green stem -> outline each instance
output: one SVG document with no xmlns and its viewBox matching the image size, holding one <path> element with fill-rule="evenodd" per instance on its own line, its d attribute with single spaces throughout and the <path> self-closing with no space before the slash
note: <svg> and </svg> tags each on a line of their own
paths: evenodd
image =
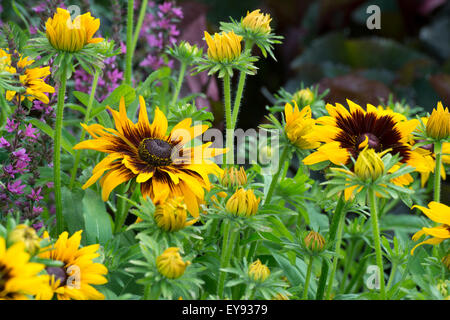
<svg viewBox="0 0 450 320">
<path fill-rule="evenodd" d="M 234 161 L 234 129 L 231 116 L 231 94 L 230 77 L 227 73 L 223 78 L 224 84 L 224 93 L 225 107 L 226 129 L 226 147 L 228 148 L 228 152 L 225 155 L 225 165 L 232 164 Z M 231 158 L 231 163 L 230 161 Z"/>
<path fill-rule="evenodd" d="M 388 282 L 386 286 L 386 290 L 389 290 L 391 287 L 392 283 L 394 279 L 398 264 L 396 263 L 392 263 L 392 266 Z"/>
<path fill-rule="evenodd" d="M 239 231 L 236 226 L 232 226 L 232 221 L 227 221 L 225 227 L 224 225 L 224 238 L 222 251 L 220 267 L 222 268 L 226 268 L 230 265 L 231 254 L 238 235 L 239 235 Z M 226 272 L 220 271 L 219 279 L 218 284 L 218 295 L 220 299 L 223 299 L 224 290 L 224 286 L 226 278 Z M 229 236 L 225 236 L 227 234 Z"/>
<path fill-rule="evenodd" d="M 140 31 L 144 20 L 146 12 L 148 0 L 143 0 L 142 2 L 140 11 L 137 23 L 136 28 L 134 31 L 134 35 L 133 37 L 131 51 L 133 57 L 135 49 L 136 48 L 137 42 L 139 38 Z"/>
<path fill-rule="evenodd" d="M 91 91 L 85 115 L 84 122 L 86 125 L 90 119 L 90 115 L 94 99 L 97 86 L 100 73 L 100 70 L 96 68 L 94 75 Z M 80 160 L 81 152 L 81 150 L 77 150 L 76 152 L 74 165 L 72 169 L 71 178 L 69 185 L 69 189 L 72 190 L 75 180 Z M 84 141 L 86 134 L 86 132 L 84 128 L 82 128 L 81 136 L 79 142 Z"/>
<path fill-rule="evenodd" d="M 57 104 L 56 119 L 54 135 L 54 155 L 53 159 L 54 177 L 54 190 L 55 198 L 56 216 L 57 232 L 59 236 L 64 230 L 64 223 L 62 211 L 61 181 L 61 136 L 63 121 L 64 102 L 66 90 L 67 74 L 67 70 L 64 68 L 62 71 L 60 84 L 58 92 Z"/>
<path fill-rule="evenodd" d="M 350 247 L 348 250 L 348 255 L 346 255 L 344 262 L 345 262 L 343 276 L 340 286 L 339 293 L 344 293 L 345 286 L 349 272 L 351 264 L 353 263 L 353 259 L 356 246 L 356 241 L 354 241 L 350 240 Z"/>
<path fill-rule="evenodd" d="M 338 224 L 343 214 L 345 216 L 344 210 L 345 206 L 344 195 L 342 194 L 339 199 L 332 219 L 328 236 L 328 244 L 334 241 L 336 237 L 336 232 L 338 228 Z M 318 288 L 316 294 L 316 300 L 322 300 L 324 293 L 328 277 L 329 265 L 325 258 L 324 260 L 323 258 L 321 270 L 321 275 L 319 281 Z"/>
<path fill-rule="evenodd" d="M 264 204 L 266 204 L 270 203 L 272 197 L 282 169 L 285 164 L 286 161 L 289 154 L 289 148 L 285 147 L 280 157 L 277 171 L 273 177 L 271 182 L 269 186 L 269 189 L 266 196 Z"/>
<path fill-rule="evenodd" d="M 177 83 L 172 99 L 171 103 L 172 107 L 177 101 L 182 84 L 186 70 L 187 66 L 188 65 L 184 62 L 182 62 L 181 65 Z"/>
<path fill-rule="evenodd" d="M 313 263 L 314 257 L 312 256 L 311 255 L 307 270 L 307 272 L 304 285 L 302 300 L 307 300 L 308 294 L 309 284 L 311 276 Z"/>
<path fill-rule="evenodd" d="M 386 297 L 385 292 L 384 271 L 382 257 L 380 237 L 380 234 L 378 218 L 378 214 L 376 206 L 376 196 L 374 188 L 369 188 L 369 196 L 370 208 L 372 224 L 373 237 L 376 256 L 376 262 L 380 272 L 380 295 L 382 300 L 385 300 Z"/>
<path fill-rule="evenodd" d="M 240 71 L 238 86 L 234 103 L 233 108 L 233 112 L 232 119 L 233 127 L 235 128 L 237 123 L 237 119 L 239 112 L 240 105 L 243 94 L 244 87 L 246 79 L 246 72 L 242 71 Z M 248 49 L 250 49 L 251 50 L 253 46 L 253 42 L 251 40 L 247 40 L 245 44 L 244 52 Z"/>
<path fill-rule="evenodd" d="M 333 263 L 331 271 L 329 278 L 329 281 L 326 294 L 326 300 L 329 300 L 331 296 L 335 274 L 336 272 L 339 259 L 339 254 L 341 246 L 342 240 L 342 236 L 345 223 L 345 214 L 341 214 L 338 221 L 336 238 L 337 238 L 335 246 L 335 252 L 338 256 L 333 257 Z"/>
<path fill-rule="evenodd" d="M 442 142 L 435 142 L 434 146 L 435 158 L 435 164 L 434 185 L 434 201 L 436 202 L 440 202 L 441 179 L 441 174 L 440 174 L 442 159 Z"/>
<path fill-rule="evenodd" d="M 133 26 L 134 4 L 134 0 L 128 0 L 127 23 L 127 33 L 126 44 L 127 48 L 126 55 L 126 65 L 125 70 L 124 83 L 128 85 L 131 85 L 132 66 L 133 52 Z"/>
<path fill-rule="evenodd" d="M 143 300 L 158 300 L 161 294 L 162 289 L 161 288 L 161 284 L 157 283 L 159 284 L 155 284 L 158 286 L 157 290 L 153 290 L 155 286 L 153 283 L 153 286 L 149 284 L 145 285 L 144 292 Z"/>
<path fill-rule="evenodd" d="M 121 197 L 117 197 L 117 203 L 115 221 L 114 229 L 114 233 L 118 233 L 120 232 L 125 221 L 128 213 L 127 207 L 127 203 L 125 199 Z M 125 194 L 127 190 L 127 183 L 123 184 L 119 187 L 118 194 L 122 195 L 126 195 Z"/>
</svg>

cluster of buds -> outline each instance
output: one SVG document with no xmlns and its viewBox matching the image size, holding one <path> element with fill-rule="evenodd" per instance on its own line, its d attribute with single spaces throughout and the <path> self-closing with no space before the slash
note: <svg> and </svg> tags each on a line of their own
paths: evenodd
<svg viewBox="0 0 450 320">
<path fill-rule="evenodd" d="M 161 274 L 167 278 L 172 279 L 176 279 L 182 276 L 185 272 L 186 268 L 190 263 L 189 261 L 185 262 L 179 253 L 180 248 L 174 247 L 170 247 L 164 251 L 161 255 L 157 257 L 156 261 L 156 265 L 158 270 Z"/>
</svg>

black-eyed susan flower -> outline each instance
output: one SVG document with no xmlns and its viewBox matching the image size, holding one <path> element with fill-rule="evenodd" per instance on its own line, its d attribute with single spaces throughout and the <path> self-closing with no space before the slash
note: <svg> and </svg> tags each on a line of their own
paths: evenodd
<svg viewBox="0 0 450 320">
<path fill-rule="evenodd" d="M 251 13 L 247 11 L 247 15 L 243 18 L 241 23 L 243 28 L 255 33 L 263 33 L 267 34 L 271 32 L 270 21 L 271 23 L 272 19 L 269 14 L 265 14 L 260 12 L 260 9 L 257 9 L 251 12 Z"/>
<path fill-rule="evenodd" d="M 0 236 L 0 300 L 25 300 L 31 297 L 33 297 L 49 290 L 49 286 L 46 275 L 39 275 L 44 270 L 45 265 L 38 263 L 30 262 L 30 254 L 25 251 L 25 246 L 24 242 L 16 242 L 7 249 L 5 239 Z"/>
<path fill-rule="evenodd" d="M 426 240 L 421 242 L 414 247 L 411 251 L 411 255 L 413 255 L 416 248 L 421 245 L 425 244 L 429 244 L 434 245 L 439 244 L 445 240 L 450 238 L 450 208 L 444 204 L 432 201 L 428 204 L 428 208 L 416 205 L 411 208 L 417 208 L 423 212 L 428 218 L 435 222 L 439 223 L 441 225 L 434 227 L 430 228 L 424 227 L 413 235 L 412 239 L 416 241 L 424 235 L 432 236 Z"/>
<path fill-rule="evenodd" d="M 181 277 L 184 273 L 188 265 L 191 265 L 190 261 L 184 261 L 179 253 L 180 248 L 174 247 L 170 247 L 164 251 L 161 255 L 157 257 L 156 261 L 156 265 L 159 272 L 164 276 L 170 279 L 175 279 Z"/>
<path fill-rule="evenodd" d="M 39 250 L 40 246 L 40 242 L 41 240 L 37 234 L 34 228 L 28 226 L 24 224 L 20 224 L 15 227 L 15 229 L 10 232 L 8 238 L 12 243 L 23 242 L 27 251 L 31 254 L 35 253 Z"/>
<path fill-rule="evenodd" d="M 31 101 L 37 99 L 46 104 L 50 103 L 49 102 L 48 93 L 54 93 L 55 91 L 54 87 L 51 86 L 46 83 L 45 80 L 50 74 L 50 66 L 45 67 L 29 68 L 30 65 L 34 63 L 34 60 L 29 59 L 29 57 L 21 57 L 17 64 L 18 69 L 11 67 L 10 72 L 14 73 L 18 72 L 19 76 L 20 84 L 25 88 L 25 92 L 20 93 L 22 101 L 25 97 Z M 9 89 L 6 93 L 6 99 L 10 101 L 19 94 L 15 91 Z"/>
<path fill-rule="evenodd" d="M 38 298 L 45 300 L 51 299 L 54 295 L 60 300 L 67 300 L 71 299 L 78 300 L 104 300 L 104 295 L 91 285 L 101 285 L 107 283 L 105 276 L 109 271 L 103 264 L 94 262 L 94 259 L 100 256 L 98 252 L 99 248 L 99 244 L 95 244 L 80 248 L 81 236 L 81 230 L 68 237 L 68 232 L 63 232 L 59 237 L 55 244 L 43 249 L 39 256 L 41 258 L 62 262 L 62 267 L 46 267 L 51 288 L 49 292 L 40 295 Z M 48 233 L 44 232 L 44 239 L 49 237 Z"/>
<path fill-rule="evenodd" d="M 163 202 L 156 204 L 154 215 L 154 219 L 158 227 L 166 231 L 173 232 L 180 230 L 195 223 L 198 219 L 193 219 L 187 222 L 187 208 L 183 201 L 183 197 L 176 197 L 174 198 L 170 198 Z"/>
<path fill-rule="evenodd" d="M 249 267 L 248 274 L 250 278 L 257 282 L 264 282 L 270 275 L 270 269 L 265 265 L 258 259 L 252 263 Z"/>
<path fill-rule="evenodd" d="M 285 116 L 286 124 L 284 129 L 287 137 L 291 143 L 300 149 L 310 149 L 317 148 L 320 144 L 319 142 L 311 140 L 306 138 L 313 129 L 315 125 L 315 121 L 312 117 L 311 112 L 311 108 L 308 106 L 304 107 L 300 112 L 297 105 L 297 104 L 294 100 L 294 107 L 290 104 L 286 102 L 285 109 Z"/>
<path fill-rule="evenodd" d="M 230 213 L 235 216 L 246 217 L 250 217 L 256 214 L 261 199 L 256 197 L 252 189 L 246 190 L 244 188 L 240 188 L 229 198 L 226 204 L 226 210 Z"/>
<path fill-rule="evenodd" d="M 61 8 L 57 8 L 57 11 L 54 16 L 48 19 L 45 25 L 46 29 L 46 35 L 49 42 L 55 49 L 68 52 L 77 52 L 84 48 L 88 44 L 103 42 L 104 38 L 93 38 L 94 35 L 100 27 L 100 20 L 92 17 L 90 12 L 77 16 L 72 20 L 69 11 Z"/>
<path fill-rule="evenodd" d="M 450 137 L 450 113 L 448 107 L 444 108 L 442 102 L 438 102 L 437 107 L 432 112 L 427 121 L 426 126 L 426 132 L 429 137 L 438 140 L 446 139 Z"/>
<path fill-rule="evenodd" d="M 357 159 L 359 154 L 366 145 L 378 153 L 388 150 L 391 155 L 400 155 L 400 163 L 406 163 L 420 172 L 426 172 L 430 170 L 429 166 L 423 156 L 414 150 L 408 142 L 410 135 L 418 125 L 418 120 L 407 120 L 401 115 L 390 110 L 379 109 L 368 103 L 367 111 L 351 101 L 347 100 L 350 110 L 337 102 L 335 107 L 329 104 L 325 107 L 330 115 L 317 119 L 317 124 L 307 138 L 316 141 L 324 143 L 315 152 L 303 159 L 303 163 L 310 165 L 328 160 L 337 165 L 346 165 L 350 163 L 350 157 Z"/>
<path fill-rule="evenodd" d="M 168 123 L 167 119 L 160 109 L 156 108 L 154 121 L 150 126 L 144 99 L 140 97 L 140 107 L 138 124 L 133 124 L 127 117 L 124 98 L 120 102 L 120 111 L 118 112 L 108 107 L 113 116 L 116 129 L 106 128 L 98 124 L 88 126 L 81 124 L 94 139 L 80 142 L 73 149 L 91 149 L 109 154 L 96 165 L 92 172 L 92 176 L 83 186 L 84 190 L 96 182 L 103 174 L 107 172 L 100 181 L 102 188 L 102 200 L 107 201 L 112 190 L 120 184 L 136 178 L 136 182 L 140 184 L 142 196 L 151 198 L 154 203 L 163 202 L 168 198 L 183 196 L 189 212 L 195 217 L 199 217 L 199 204 L 204 201 L 204 189 L 210 190 L 209 173 L 220 177 L 222 170 L 210 159 L 215 156 L 224 153 L 224 149 L 209 148 L 210 143 L 192 147 L 184 146 L 189 142 L 206 131 L 208 127 L 204 125 L 196 125 L 191 127 L 192 119 L 188 118 L 175 125 L 167 136 Z"/>
<path fill-rule="evenodd" d="M 319 233 L 314 231 L 310 231 L 306 236 L 304 240 L 305 247 L 313 252 L 320 252 L 324 250 L 326 242 L 322 235 Z"/>
</svg>

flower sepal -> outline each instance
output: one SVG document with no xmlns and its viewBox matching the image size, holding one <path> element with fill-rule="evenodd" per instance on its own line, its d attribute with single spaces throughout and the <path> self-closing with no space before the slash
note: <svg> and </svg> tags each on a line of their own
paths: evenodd
<svg viewBox="0 0 450 320">
<path fill-rule="evenodd" d="M 195 67 L 193 75 L 197 74 L 204 71 L 208 71 L 208 75 L 212 75 L 218 73 L 218 78 L 222 78 L 226 75 L 232 77 L 234 73 L 234 69 L 245 73 L 249 75 L 253 75 L 256 74 L 258 68 L 254 64 L 259 58 L 252 56 L 250 50 L 245 50 L 235 59 L 230 61 L 226 60 L 218 61 L 211 59 L 207 56 L 198 58 L 196 61 L 197 66 Z"/>
</svg>

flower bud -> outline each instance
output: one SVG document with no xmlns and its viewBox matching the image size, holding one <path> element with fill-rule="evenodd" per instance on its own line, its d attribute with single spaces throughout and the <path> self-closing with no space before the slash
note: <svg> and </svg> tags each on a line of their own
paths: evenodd
<svg viewBox="0 0 450 320">
<path fill-rule="evenodd" d="M 270 270 L 269 269 L 266 265 L 262 264 L 260 260 L 258 259 L 249 266 L 249 268 L 248 275 L 255 281 L 259 282 L 263 282 L 268 278 L 270 274 Z"/>
<path fill-rule="evenodd" d="M 247 182 L 247 176 L 243 167 L 240 167 L 239 170 L 237 168 L 233 167 L 225 168 L 222 178 L 221 182 L 224 187 L 240 187 L 246 184 Z"/>
<path fill-rule="evenodd" d="M 99 28 L 100 24 L 100 20 L 92 17 L 90 12 L 77 16 L 72 20 L 69 11 L 61 8 L 57 8 L 57 11 L 54 16 L 48 19 L 45 25 L 46 29 L 46 35 L 49 42 L 55 49 L 68 52 L 77 52 L 84 48 L 85 45 L 93 43 L 98 43 L 104 40 L 103 38 L 93 38 L 94 34 Z"/>
<path fill-rule="evenodd" d="M 312 231 L 310 231 L 306 237 L 304 239 L 304 243 L 306 247 L 310 250 L 314 252 L 322 252 L 325 248 L 325 240 L 322 235 L 321 236 L 318 232 Z"/>
<path fill-rule="evenodd" d="M 34 229 L 24 224 L 21 224 L 16 226 L 16 227 L 9 235 L 9 240 L 14 243 L 23 242 L 27 251 L 31 254 L 36 254 L 40 247 L 39 243 L 41 239 L 39 238 Z"/>
<path fill-rule="evenodd" d="M 166 231 L 172 232 L 180 230 L 187 226 L 194 224 L 197 220 L 195 219 L 187 222 L 187 208 L 183 201 L 183 197 L 176 197 L 168 199 L 162 203 L 157 203 L 155 208 L 154 219 L 158 227 Z"/>
<path fill-rule="evenodd" d="M 258 206 L 261 199 L 256 197 L 252 189 L 248 190 L 241 188 L 233 194 L 228 200 L 226 204 L 226 210 L 235 216 L 248 217 L 255 215 L 258 209 Z"/>
<path fill-rule="evenodd" d="M 259 9 L 252 11 L 250 14 L 248 11 L 246 16 L 242 21 L 242 26 L 246 29 L 256 33 L 262 33 L 266 34 L 271 32 L 270 22 L 272 20 L 269 14 L 266 14 L 260 13 L 260 9 Z"/>
<path fill-rule="evenodd" d="M 314 93 L 308 88 L 297 91 L 293 96 L 293 100 L 295 100 L 299 105 L 304 106 L 310 105 L 314 100 Z"/>
<path fill-rule="evenodd" d="M 159 272 L 166 277 L 170 279 L 175 279 L 180 277 L 184 274 L 186 267 L 191 263 L 188 261 L 184 262 L 178 252 L 180 248 L 174 247 L 170 247 L 164 251 L 161 255 L 157 257 L 156 261 L 156 265 Z"/>
<path fill-rule="evenodd" d="M 448 108 L 444 109 L 442 104 L 443 103 L 439 102 L 437 108 L 433 109 L 432 113 L 428 119 L 426 126 L 426 132 L 429 137 L 439 140 L 443 139 L 447 139 L 450 135 L 450 113 Z"/>
<path fill-rule="evenodd" d="M 374 149 L 369 148 L 366 146 L 363 151 L 361 151 L 356 161 L 354 171 L 355 173 L 360 179 L 365 180 L 371 179 L 373 181 L 380 177 L 384 172 L 384 164 L 379 154 L 376 153 Z"/>
<path fill-rule="evenodd" d="M 207 54 L 210 59 L 215 61 L 222 62 L 229 62 L 234 60 L 238 58 L 241 54 L 241 44 L 242 36 L 236 35 L 233 31 L 226 33 L 225 31 L 221 34 L 216 33 L 213 37 L 207 32 L 205 30 L 205 39 L 207 43 L 208 47 Z"/>
</svg>

